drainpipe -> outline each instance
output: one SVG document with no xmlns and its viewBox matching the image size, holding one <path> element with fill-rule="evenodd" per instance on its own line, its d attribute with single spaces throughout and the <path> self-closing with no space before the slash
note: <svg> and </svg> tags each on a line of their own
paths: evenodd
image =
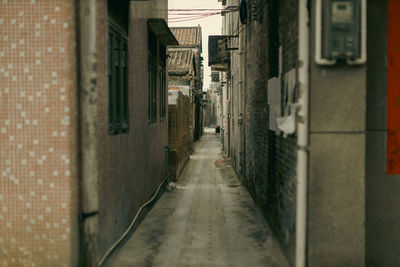
<svg viewBox="0 0 400 267">
<path fill-rule="evenodd" d="M 296 246 L 295 267 L 306 267 L 306 244 L 307 222 L 307 189 L 308 167 L 308 120 L 309 106 L 308 107 L 309 94 L 309 27 L 308 29 L 309 17 L 307 4 L 308 0 L 299 0 L 299 38 L 298 53 L 299 61 L 298 78 L 300 94 L 298 102 L 299 106 L 297 122 L 297 168 L 296 172 L 297 180 L 297 194 L 296 198 L 297 202 L 296 213 Z"/>
<path fill-rule="evenodd" d="M 97 112 L 97 108 L 96 67 L 96 0 L 78 0 L 79 10 L 79 17 L 78 30 L 80 31 L 79 40 L 79 62 L 78 75 L 79 79 L 80 123 L 80 202 L 81 213 L 80 217 L 81 237 L 81 265 L 91 267 L 98 266 L 98 207 L 98 174 L 96 128 Z"/>
</svg>

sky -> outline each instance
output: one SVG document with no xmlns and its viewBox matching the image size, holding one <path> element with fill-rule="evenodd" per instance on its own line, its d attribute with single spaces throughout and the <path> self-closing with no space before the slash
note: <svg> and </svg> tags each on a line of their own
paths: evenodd
<svg viewBox="0 0 400 267">
<path fill-rule="evenodd" d="M 180 17 L 192 17 L 190 16 L 178 16 L 174 14 L 169 14 L 169 27 L 188 26 L 196 26 L 200 24 L 202 31 L 202 37 L 203 51 L 202 55 L 204 59 L 203 63 L 204 65 L 204 80 L 203 91 L 209 88 L 211 82 L 210 81 L 211 69 L 208 65 L 208 35 L 217 35 L 221 34 L 222 20 L 221 15 L 215 15 L 200 19 L 190 20 L 178 23 L 172 22 L 173 18 Z M 216 0 L 168 0 L 168 9 L 218 9 L 222 8 L 221 3 Z"/>
</svg>

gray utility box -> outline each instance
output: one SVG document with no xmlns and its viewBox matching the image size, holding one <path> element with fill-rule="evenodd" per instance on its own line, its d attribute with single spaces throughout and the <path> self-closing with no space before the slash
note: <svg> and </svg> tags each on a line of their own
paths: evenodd
<svg viewBox="0 0 400 267">
<path fill-rule="evenodd" d="M 323 58 L 330 60 L 341 59 L 346 59 L 353 60 L 360 57 L 361 53 L 361 7 L 360 1 L 354 0 L 323 0 L 322 11 L 323 16 L 322 17 L 322 52 Z"/>
</svg>

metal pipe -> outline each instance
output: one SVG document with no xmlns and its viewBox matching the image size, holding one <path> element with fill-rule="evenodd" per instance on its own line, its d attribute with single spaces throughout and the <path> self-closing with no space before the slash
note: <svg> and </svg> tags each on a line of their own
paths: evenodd
<svg viewBox="0 0 400 267">
<path fill-rule="evenodd" d="M 296 248 L 295 267 L 302 267 L 306 266 L 306 241 L 307 219 L 307 190 L 308 168 L 308 141 L 309 135 L 308 131 L 309 97 L 309 55 L 310 51 L 309 34 L 309 29 L 308 25 L 309 21 L 309 17 L 307 5 L 307 0 L 299 0 L 299 35 L 298 54 L 299 60 L 298 79 L 300 94 L 298 102 L 299 108 L 297 122 L 297 163 L 296 174 L 297 178 L 296 203 Z"/>
<path fill-rule="evenodd" d="M 98 197 L 98 173 L 97 150 L 96 122 L 97 120 L 97 100 L 98 96 L 96 84 L 97 75 L 96 72 L 96 0 L 78 0 L 79 8 L 79 51 L 80 67 L 78 75 L 80 78 L 79 83 L 80 115 L 80 158 L 81 156 L 80 175 L 81 182 L 80 186 L 81 226 L 82 242 L 81 246 L 82 256 L 81 263 L 85 266 L 98 266 L 98 212 L 99 208 Z"/>
</svg>

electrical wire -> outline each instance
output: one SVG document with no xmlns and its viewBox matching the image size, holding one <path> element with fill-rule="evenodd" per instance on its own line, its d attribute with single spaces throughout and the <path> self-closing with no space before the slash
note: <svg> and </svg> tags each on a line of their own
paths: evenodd
<svg viewBox="0 0 400 267">
<path fill-rule="evenodd" d="M 168 23 L 173 23 L 189 21 L 201 19 L 206 18 L 217 15 L 219 14 L 213 14 L 211 15 L 194 16 L 191 17 L 183 18 L 176 17 L 178 18 L 170 18 L 168 19 Z"/>
<path fill-rule="evenodd" d="M 176 23 L 189 21 L 196 20 L 212 16 L 219 15 L 223 13 L 228 13 L 236 11 L 234 10 L 215 8 L 203 9 L 199 8 L 185 9 L 171 9 L 173 8 L 169 9 L 168 10 L 169 17 L 168 22 L 171 23 Z"/>
<path fill-rule="evenodd" d="M 183 16 L 179 16 L 173 15 L 177 17 L 169 17 L 169 19 L 179 19 L 183 18 L 200 17 L 206 17 L 221 14 L 219 13 L 212 13 L 198 14 L 194 14 L 187 13 L 183 14 L 178 14 Z"/>
<path fill-rule="evenodd" d="M 168 175 L 160 184 L 157 189 L 157 190 L 150 200 L 149 200 L 140 207 L 130 225 L 129 226 L 122 235 L 106 252 L 99 262 L 99 266 L 101 266 L 110 255 L 116 248 L 125 238 L 131 230 L 132 228 L 143 208 L 149 204 L 154 200 L 162 186 L 168 178 Z"/>
<path fill-rule="evenodd" d="M 188 11 L 222 11 L 226 9 L 168 9 L 168 12 L 173 12 Z"/>
</svg>

